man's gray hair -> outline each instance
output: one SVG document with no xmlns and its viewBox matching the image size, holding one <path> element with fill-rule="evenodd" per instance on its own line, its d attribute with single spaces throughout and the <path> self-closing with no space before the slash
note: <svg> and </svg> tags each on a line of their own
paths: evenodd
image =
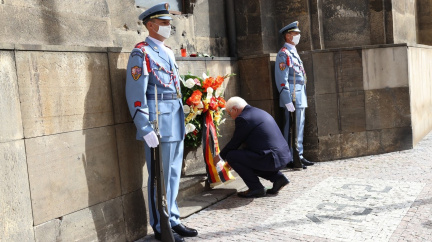
<svg viewBox="0 0 432 242">
<path fill-rule="evenodd" d="M 248 104 L 243 98 L 236 96 L 234 96 L 229 99 L 226 104 L 226 110 L 230 110 L 234 107 L 239 108 L 237 109 L 242 109 Z"/>
</svg>

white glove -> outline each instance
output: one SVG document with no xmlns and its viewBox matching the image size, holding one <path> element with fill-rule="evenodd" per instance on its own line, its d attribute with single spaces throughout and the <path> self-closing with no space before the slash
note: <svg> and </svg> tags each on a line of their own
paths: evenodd
<svg viewBox="0 0 432 242">
<path fill-rule="evenodd" d="M 292 102 L 291 102 L 287 104 L 285 104 L 285 105 L 289 112 L 294 112 L 295 110 L 295 108 Z"/>
<path fill-rule="evenodd" d="M 147 144 L 150 148 L 154 148 L 158 146 L 159 144 L 159 143 L 156 133 L 153 131 L 152 131 L 143 137 Z"/>
</svg>

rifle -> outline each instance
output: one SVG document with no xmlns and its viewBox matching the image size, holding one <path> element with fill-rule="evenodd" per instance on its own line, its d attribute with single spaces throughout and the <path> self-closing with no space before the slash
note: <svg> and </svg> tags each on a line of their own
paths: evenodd
<svg viewBox="0 0 432 242">
<path fill-rule="evenodd" d="M 166 242 L 175 242 L 174 237 L 171 228 L 169 219 L 169 215 L 167 206 L 166 193 L 166 188 L 164 180 L 164 174 L 162 162 L 162 152 L 160 148 L 161 142 L 158 121 L 159 109 L 158 111 L 157 88 L 155 84 L 155 95 L 156 117 L 152 122 L 154 130 L 158 138 L 159 144 L 156 148 L 151 148 L 151 162 L 153 178 L 153 182 L 157 189 L 157 206 L 159 214 L 160 221 L 161 237 L 161 241 Z"/>
<path fill-rule="evenodd" d="M 293 158 L 293 164 L 295 168 L 295 170 L 302 170 L 303 167 L 299 157 L 298 144 L 297 133 L 296 110 L 293 111 L 295 112 L 291 112 L 291 118 L 290 133 L 291 133 L 290 137 L 290 141 Z M 296 108 L 296 73 L 293 65 L 294 76 L 293 81 L 293 86 L 294 88 L 292 96 L 293 96 L 292 100 L 294 108 Z"/>
</svg>

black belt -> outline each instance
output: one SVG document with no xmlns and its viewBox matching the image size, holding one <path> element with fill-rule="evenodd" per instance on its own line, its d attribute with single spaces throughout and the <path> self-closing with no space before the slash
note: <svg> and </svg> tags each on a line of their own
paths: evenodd
<svg viewBox="0 0 432 242">
<path fill-rule="evenodd" d="M 160 93 L 162 94 L 157 94 L 157 100 L 174 100 L 180 97 L 177 97 L 177 93 Z M 147 94 L 146 96 L 148 100 L 155 100 L 155 94 Z"/>
</svg>

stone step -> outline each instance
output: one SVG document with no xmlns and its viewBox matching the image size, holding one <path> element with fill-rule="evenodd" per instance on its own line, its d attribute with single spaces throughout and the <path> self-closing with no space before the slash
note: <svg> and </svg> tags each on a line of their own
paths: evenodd
<svg viewBox="0 0 432 242">
<path fill-rule="evenodd" d="M 237 178 L 234 180 L 217 186 L 213 188 L 206 187 L 205 182 L 206 177 L 205 173 L 203 174 L 197 174 L 193 176 L 182 177 L 180 184 L 178 199 L 177 200 L 181 216 L 181 218 L 185 218 L 206 208 L 224 199 L 240 190 L 245 190 L 246 186 L 242 179 L 238 175 L 237 173 L 233 172 L 231 173 Z"/>
</svg>

